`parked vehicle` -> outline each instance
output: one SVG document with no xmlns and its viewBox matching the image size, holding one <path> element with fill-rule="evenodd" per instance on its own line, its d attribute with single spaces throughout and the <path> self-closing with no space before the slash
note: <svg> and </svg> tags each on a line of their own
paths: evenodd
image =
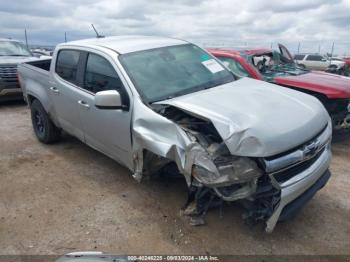
<svg viewBox="0 0 350 262">
<path fill-rule="evenodd" d="M 323 104 L 332 118 L 334 129 L 340 129 L 349 128 L 350 98 L 350 79 L 347 77 L 331 74 L 319 71 L 311 71 L 300 67 L 293 62 L 293 59 L 289 52 L 284 46 L 280 45 L 279 51 L 275 51 L 265 48 L 224 49 L 209 49 L 210 53 L 214 55 L 227 65 L 230 70 L 240 77 L 248 77 L 273 83 L 296 90 L 312 95 L 319 99 Z"/>
<path fill-rule="evenodd" d="M 27 101 L 30 106 L 34 131 L 40 142 L 50 143 L 59 139 L 62 129 L 94 148 L 109 156 L 127 167 L 138 181 L 147 176 L 168 170 L 173 166 L 185 179 L 190 190 L 184 214 L 191 216 L 191 221 L 195 226 L 204 223 L 203 217 L 210 206 L 227 201 L 243 201 L 247 210 L 246 218 L 252 221 L 266 221 L 266 231 L 271 232 L 278 221 L 287 219 L 309 200 L 328 181 L 330 174 L 328 170 L 331 158 L 330 143 L 332 130 L 329 116 L 320 102 L 313 97 L 296 91 L 248 78 L 237 80 L 234 75 L 212 56 L 197 46 L 182 40 L 158 37 L 121 36 L 78 41 L 58 45 L 51 60 L 24 63 L 19 66 L 19 78 Z"/>
<path fill-rule="evenodd" d="M 0 101 L 6 100 L 21 99 L 23 98 L 21 89 L 18 83 L 17 78 L 17 66 L 19 63 L 33 59 L 32 55 L 25 45 L 18 41 L 9 39 L 0 39 Z"/>
<path fill-rule="evenodd" d="M 350 58 L 346 57 L 340 57 L 342 58 L 338 58 L 336 59 L 340 59 L 345 62 L 345 67 L 344 65 L 343 73 L 342 75 L 346 76 L 350 76 Z M 334 59 L 333 57 L 332 59 Z"/>
<path fill-rule="evenodd" d="M 340 74 L 342 75 L 344 71 L 345 62 L 343 60 L 333 59 L 330 58 L 326 56 L 319 54 L 297 54 L 293 57 L 295 61 L 300 67 L 305 68 L 312 70 L 316 70 L 325 71 L 332 73 Z"/>
<path fill-rule="evenodd" d="M 31 52 L 33 56 L 38 58 L 45 59 L 51 58 L 52 54 L 52 53 L 53 52 L 44 50 L 38 49 L 35 49 L 31 50 Z"/>
</svg>

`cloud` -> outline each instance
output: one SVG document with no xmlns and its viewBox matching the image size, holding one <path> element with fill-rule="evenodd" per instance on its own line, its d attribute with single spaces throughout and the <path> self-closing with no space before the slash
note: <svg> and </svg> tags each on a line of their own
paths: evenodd
<svg viewBox="0 0 350 262">
<path fill-rule="evenodd" d="M 89 37 L 95 37 L 91 27 L 92 22 L 101 34 L 108 35 L 134 34 L 161 35 L 182 38 L 203 45 L 240 45 L 245 44 L 257 46 L 269 46 L 281 42 L 287 45 L 294 52 L 300 41 L 303 52 L 311 51 L 316 52 L 320 46 L 321 51 L 328 51 L 334 41 L 338 53 L 350 52 L 350 0 L 283 0 L 258 1 L 250 0 L 171 0 L 167 1 L 157 0 L 50 0 L 38 0 L 30 2 L 23 0 L 12 1 L 0 0 L 0 37 L 10 37 L 23 39 L 23 32 L 26 27 L 31 44 L 49 44 L 54 45 L 64 40 L 64 32 L 67 32 L 68 41 Z"/>
</svg>

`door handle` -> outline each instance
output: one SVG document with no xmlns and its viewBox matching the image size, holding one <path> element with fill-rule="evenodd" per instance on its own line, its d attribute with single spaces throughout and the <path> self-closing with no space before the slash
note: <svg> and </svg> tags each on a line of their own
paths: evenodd
<svg viewBox="0 0 350 262">
<path fill-rule="evenodd" d="M 59 90 L 55 87 L 50 87 L 50 90 L 55 93 L 58 94 L 59 94 Z"/>
<path fill-rule="evenodd" d="M 84 101 L 83 100 L 79 100 L 78 103 L 78 104 L 87 109 L 91 108 L 90 107 L 89 104 L 88 104 Z"/>
</svg>

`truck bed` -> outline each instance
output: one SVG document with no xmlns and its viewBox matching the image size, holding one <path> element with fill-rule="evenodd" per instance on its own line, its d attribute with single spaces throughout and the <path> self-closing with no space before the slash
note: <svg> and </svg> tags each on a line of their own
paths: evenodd
<svg viewBox="0 0 350 262">
<path fill-rule="evenodd" d="M 49 71 L 50 70 L 51 60 L 53 59 L 46 59 L 44 60 L 40 60 L 32 61 L 24 63 L 25 64 L 30 65 L 36 67 L 37 67 L 46 71 Z"/>
<path fill-rule="evenodd" d="M 48 95 L 50 84 L 50 69 L 51 59 L 47 59 L 43 60 L 32 61 L 28 62 L 19 64 L 18 69 L 18 76 L 21 88 L 25 97 L 28 95 L 27 90 L 30 86 L 30 94 L 35 97 L 40 97 L 43 103 L 48 106 Z"/>
</svg>

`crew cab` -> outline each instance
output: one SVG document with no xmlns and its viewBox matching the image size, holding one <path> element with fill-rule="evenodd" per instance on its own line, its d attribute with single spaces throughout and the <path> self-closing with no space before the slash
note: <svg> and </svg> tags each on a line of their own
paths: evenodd
<svg viewBox="0 0 350 262">
<path fill-rule="evenodd" d="M 246 220 L 266 222 L 266 231 L 271 232 L 278 221 L 284 220 L 291 216 L 325 185 L 330 176 L 329 168 L 331 157 L 330 144 L 332 131 L 330 117 L 320 102 L 312 96 L 249 78 L 238 79 L 216 59 L 198 46 L 182 40 L 169 38 L 145 36 L 120 36 L 76 41 L 57 45 L 51 60 L 24 63 L 19 66 L 19 77 L 25 98 L 31 110 L 33 128 L 38 140 L 44 143 L 51 143 L 58 140 L 62 129 L 127 167 L 139 182 L 145 177 L 164 172 L 172 168 L 186 179 L 189 194 L 184 214 L 190 216 L 192 225 L 202 225 L 207 209 L 215 203 L 241 201 L 247 209 Z"/>
<path fill-rule="evenodd" d="M 27 48 L 24 44 L 18 41 L 9 39 L 0 39 L 0 101 L 7 100 L 22 99 L 22 91 L 18 83 L 17 78 L 17 65 L 22 62 L 31 60 L 35 59 Z"/>
<path fill-rule="evenodd" d="M 240 77 L 247 77 L 265 81 L 296 90 L 312 95 L 320 100 L 325 107 L 332 118 L 333 124 L 335 130 L 350 128 L 349 122 L 350 104 L 350 78 L 319 71 L 312 71 L 302 68 L 295 63 L 289 51 L 283 45 L 279 45 L 279 51 L 272 50 L 267 48 L 234 48 L 230 49 L 214 48 L 208 49 L 209 52 L 218 58 L 233 72 Z"/>
</svg>

